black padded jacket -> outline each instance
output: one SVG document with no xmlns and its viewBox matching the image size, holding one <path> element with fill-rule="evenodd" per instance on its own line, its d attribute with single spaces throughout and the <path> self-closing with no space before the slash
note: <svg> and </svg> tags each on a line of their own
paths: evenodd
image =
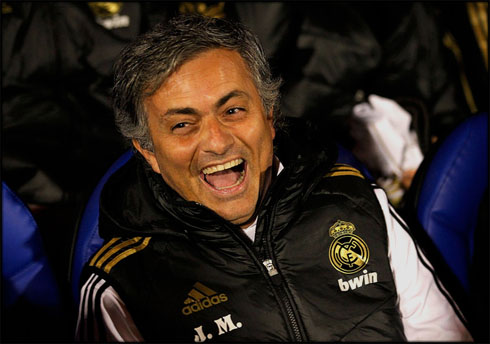
<svg viewBox="0 0 490 344">
<path fill-rule="evenodd" d="M 94 273 L 109 282 L 124 301 L 143 337 L 148 341 L 369 341 L 401 341 L 405 337 L 397 303 L 397 293 L 387 255 L 387 234 L 382 212 L 369 183 L 352 167 L 335 164 L 337 152 L 334 147 L 319 147 L 318 143 L 297 145 L 280 138 L 278 155 L 285 168 L 274 181 L 258 211 L 255 241 L 251 241 L 240 229 L 199 204 L 183 200 L 137 157 L 112 176 L 101 194 L 100 231 L 107 243 L 94 256 L 85 270 L 86 278 Z"/>
</svg>

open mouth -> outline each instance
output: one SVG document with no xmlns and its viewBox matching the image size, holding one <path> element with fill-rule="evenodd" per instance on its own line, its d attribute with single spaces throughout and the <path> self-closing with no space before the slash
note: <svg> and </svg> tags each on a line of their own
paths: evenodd
<svg viewBox="0 0 490 344">
<path fill-rule="evenodd" d="M 224 190 L 232 188 L 241 184 L 244 178 L 245 174 L 245 161 L 240 158 L 227 162 L 223 164 L 208 167 L 202 170 L 201 174 L 201 178 L 212 187 L 217 190 Z"/>
</svg>

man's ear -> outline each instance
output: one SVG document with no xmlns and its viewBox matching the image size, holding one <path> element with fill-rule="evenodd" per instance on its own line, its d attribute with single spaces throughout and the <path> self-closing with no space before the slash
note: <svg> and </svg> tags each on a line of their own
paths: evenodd
<svg viewBox="0 0 490 344">
<path fill-rule="evenodd" d="M 150 165 L 152 167 L 153 171 L 159 174 L 160 174 L 160 169 L 157 162 L 154 152 L 152 152 L 146 149 L 142 148 L 140 144 L 136 139 L 132 139 L 132 143 L 135 148 L 137 149 L 139 153 L 141 153 L 146 160 Z"/>
<path fill-rule="evenodd" d="M 269 112 L 267 119 L 268 122 L 271 130 L 272 139 L 276 138 L 275 137 L 274 117 L 274 112 L 272 107 L 271 110 Z"/>
</svg>

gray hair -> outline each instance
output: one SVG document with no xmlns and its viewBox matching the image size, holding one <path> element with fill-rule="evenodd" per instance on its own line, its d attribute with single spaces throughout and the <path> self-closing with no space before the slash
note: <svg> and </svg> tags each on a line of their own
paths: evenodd
<svg viewBox="0 0 490 344">
<path fill-rule="evenodd" d="M 115 65 L 115 81 L 113 89 L 113 94 L 115 117 L 115 123 L 124 137 L 137 140 L 143 148 L 152 151 L 154 146 L 149 133 L 147 116 L 144 105 L 144 100 L 156 92 L 166 79 L 182 65 L 200 53 L 212 49 L 220 48 L 237 51 L 245 61 L 262 101 L 266 114 L 273 110 L 274 124 L 276 128 L 280 123 L 280 113 L 279 108 L 281 79 L 273 77 L 263 49 L 255 35 L 240 23 L 226 20 L 201 16 L 192 14 L 176 16 L 166 24 L 162 23 L 156 25 L 153 29 L 142 35 L 123 49 Z"/>
</svg>

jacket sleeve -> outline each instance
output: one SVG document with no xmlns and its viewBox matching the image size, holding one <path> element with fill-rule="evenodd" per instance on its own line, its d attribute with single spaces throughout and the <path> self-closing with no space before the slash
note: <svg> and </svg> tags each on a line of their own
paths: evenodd
<svg viewBox="0 0 490 344">
<path fill-rule="evenodd" d="M 385 192 L 380 188 L 375 188 L 375 193 L 383 211 L 388 233 L 388 255 L 393 273 L 399 299 L 399 305 L 407 341 L 473 341 L 472 337 L 463 323 L 464 319 L 456 304 L 438 279 L 432 266 L 413 240 L 405 223 L 388 202 Z"/>
<path fill-rule="evenodd" d="M 75 337 L 77 341 L 114 342 L 142 342 L 144 340 L 120 296 L 109 283 L 99 276 L 92 274 L 82 288 L 81 293 L 78 318 Z"/>
</svg>

